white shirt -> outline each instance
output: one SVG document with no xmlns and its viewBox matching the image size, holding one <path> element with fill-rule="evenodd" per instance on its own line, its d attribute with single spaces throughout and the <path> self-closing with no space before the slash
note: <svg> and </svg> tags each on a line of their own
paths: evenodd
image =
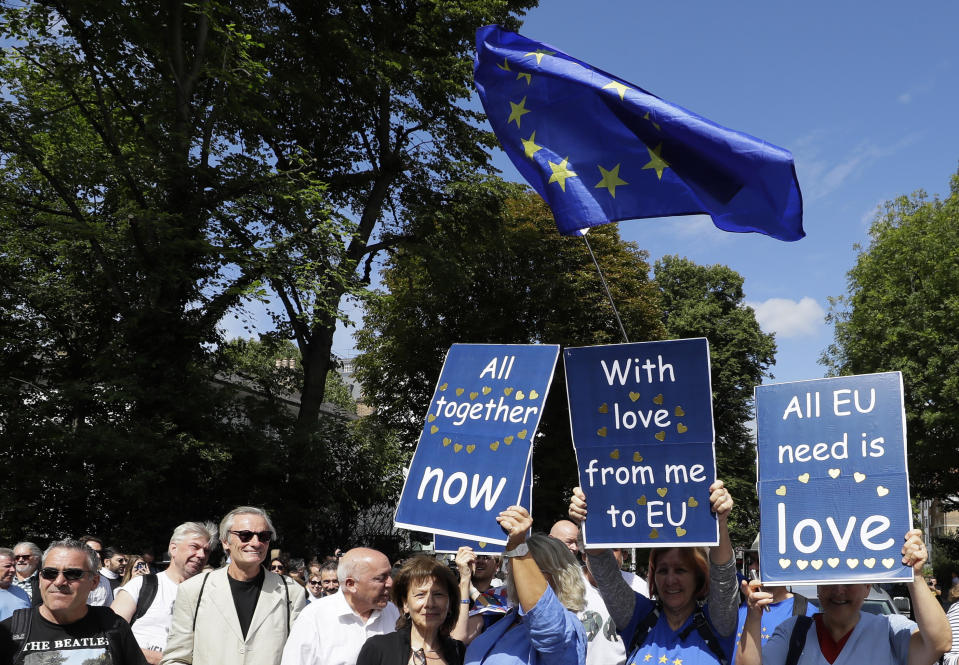
<svg viewBox="0 0 959 665">
<path fill-rule="evenodd" d="M 620 637 L 598 590 L 590 584 L 584 577 L 586 607 L 578 615 L 582 622 L 587 636 L 586 665 L 623 665 L 627 658 L 626 647 Z M 643 578 L 630 572 L 622 571 L 622 576 L 632 589 L 648 597 L 648 586 Z"/>
<path fill-rule="evenodd" d="M 172 624 L 172 612 L 177 593 L 178 584 L 171 580 L 167 574 L 161 572 L 157 575 L 158 587 L 154 600 L 144 615 L 138 619 L 132 624 L 131 629 L 136 640 L 141 649 L 162 652 L 166 645 L 169 630 Z M 132 577 L 129 582 L 118 589 L 128 593 L 136 604 L 143 584 L 143 576 Z"/>
<path fill-rule="evenodd" d="M 283 651 L 281 665 L 355 665 L 360 650 L 369 636 L 394 632 L 399 612 L 391 602 L 382 610 L 374 610 L 368 619 L 364 619 L 352 610 L 347 602 L 342 590 L 335 594 L 314 600 L 305 607 L 293 625 Z"/>
<path fill-rule="evenodd" d="M 112 603 L 114 599 L 113 591 L 106 576 L 100 574 L 98 586 L 89 593 L 86 604 L 92 606 L 104 606 L 109 607 Z"/>
</svg>

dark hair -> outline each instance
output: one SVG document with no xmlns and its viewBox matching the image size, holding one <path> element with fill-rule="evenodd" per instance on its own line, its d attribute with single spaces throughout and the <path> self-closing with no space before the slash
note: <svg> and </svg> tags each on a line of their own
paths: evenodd
<svg viewBox="0 0 959 665">
<path fill-rule="evenodd" d="M 338 561 L 334 559 L 325 561 L 319 568 L 318 572 L 321 573 L 325 571 L 330 571 L 337 574 L 338 566 Z"/>
<path fill-rule="evenodd" d="M 460 594 L 458 582 L 449 567 L 427 556 L 416 556 L 406 561 L 394 577 L 391 595 L 394 604 L 402 610 L 410 589 L 416 585 L 432 580 L 437 582 L 444 586 L 449 596 L 448 614 L 438 631 L 440 635 L 447 636 L 456 624 L 459 616 Z M 408 614 L 403 614 L 398 620 L 396 626 L 397 630 L 407 627 L 412 622 Z"/>
<path fill-rule="evenodd" d="M 647 570 L 650 598 L 658 594 L 655 582 L 655 572 L 657 563 L 660 557 L 673 550 L 677 551 L 694 573 L 696 580 L 696 590 L 694 594 L 695 599 L 700 600 L 706 597 L 709 587 L 709 581 L 708 564 L 705 551 L 701 548 L 695 547 L 673 547 L 669 548 L 655 548 L 650 551 L 648 572 Z"/>
<path fill-rule="evenodd" d="M 96 536 L 87 534 L 81 536 L 78 540 L 83 543 L 90 542 L 95 542 L 99 544 L 103 549 L 104 543 L 102 539 Z"/>
</svg>

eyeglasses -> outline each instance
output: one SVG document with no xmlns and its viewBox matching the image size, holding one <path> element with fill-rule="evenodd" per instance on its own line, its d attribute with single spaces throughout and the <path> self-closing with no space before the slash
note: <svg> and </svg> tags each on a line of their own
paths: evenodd
<svg viewBox="0 0 959 665">
<path fill-rule="evenodd" d="M 319 580 L 310 580 L 309 583 L 312 586 L 319 586 L 323 583 Z"/>
<path fill-rule="evenodd" d="M 27 560 L 31 559 L 33 555 L 29 554 L 21 554 L 19 555 L 14 555 L 14 560 Z"/>
<path fill-rule="evenodd" d="M 285 570 L 285 567 L 281 564 L 273 564 L 275 565 L 271 565 L 270 570 L 276 571 L 280 571 Z"/>
<path fill-rule="evenodd" d="M 45 567 L 38 572 L 44 580 L 53 581 L 57 579 L 61 573 L 67 581 L 71 582 L 81 580 L 88 572 L 82 569 L 74 568 L 61 569 Z"/>
<path fill-rule="evenodd" d="M 241 542 L 244 543 L 250 542 L 255 535 L 261 543 L 268 543 L 273 539 L 274 535 L 272 531 L 261 531 L 239 530 L 240 531 L 231 530 L 229 533 L 236 535 Z"/>
</svg>

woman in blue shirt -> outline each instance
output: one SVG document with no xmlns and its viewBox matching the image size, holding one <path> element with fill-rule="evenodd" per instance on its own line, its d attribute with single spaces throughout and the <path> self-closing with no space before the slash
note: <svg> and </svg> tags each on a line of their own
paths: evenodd
<svg viewBox="0 0 959 665">
<path fill-rule="evenodd" d="M 726 524 L 734 502 L 721 480 L 710 485 L 711 509 L 717 516 L 719 528 L 719 544 L 707 553 L 701 548 L 683 547 L 653 549 L 650 554 L 648 574 L 650 598 L 634 592 L 623 580 L 611 550 L 587 550 L 587 562 L 608 610 L 630 654 L 626 662 L 643 665 L 729 665 L 734 647 L 738 600 L 738 590 L 733 552 Z M 575 488 L 569 511 L 570 518 L 581 522 L 586 519 L 586 499 L 580 488 Z"/>
<path fill-rule="evenodd" d="M 575 612 L 583 610 L 585 589 L 579 568 L 573 556 L 561 542 L 540 534 L 527 535 L 533 521 L 526 509 L 520 506 L 512 506 L 498 515 L 497 520 L 509 536 L 503 557 L 508 561 L 507 589 L 514 607 L 501 619 L 472 641 L 466 651 L 465 664 L 470 665 L 581 665 L 585 662 L 586 634 Z"/>
</svg>

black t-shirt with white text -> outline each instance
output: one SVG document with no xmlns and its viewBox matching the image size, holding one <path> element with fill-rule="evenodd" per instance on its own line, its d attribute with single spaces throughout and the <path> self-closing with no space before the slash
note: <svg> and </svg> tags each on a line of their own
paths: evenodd
<svg viewBox="0 0 959 665">
<path fill-rule="evenodd" d="M 13 635 L 14 616 L 0 623 L 0 665 L 41 665 L 48 662 L 65 663 L 96 663 L 100 665 L 145 665 L 145 660 L 126 622 L 109 608 L 101 607 L 89 607 L 86 616 L 71 624 L 61 625 L 45 620 L 36 607 L 26 611 L 31 612 L 28 633 Z"/>
</svg>

